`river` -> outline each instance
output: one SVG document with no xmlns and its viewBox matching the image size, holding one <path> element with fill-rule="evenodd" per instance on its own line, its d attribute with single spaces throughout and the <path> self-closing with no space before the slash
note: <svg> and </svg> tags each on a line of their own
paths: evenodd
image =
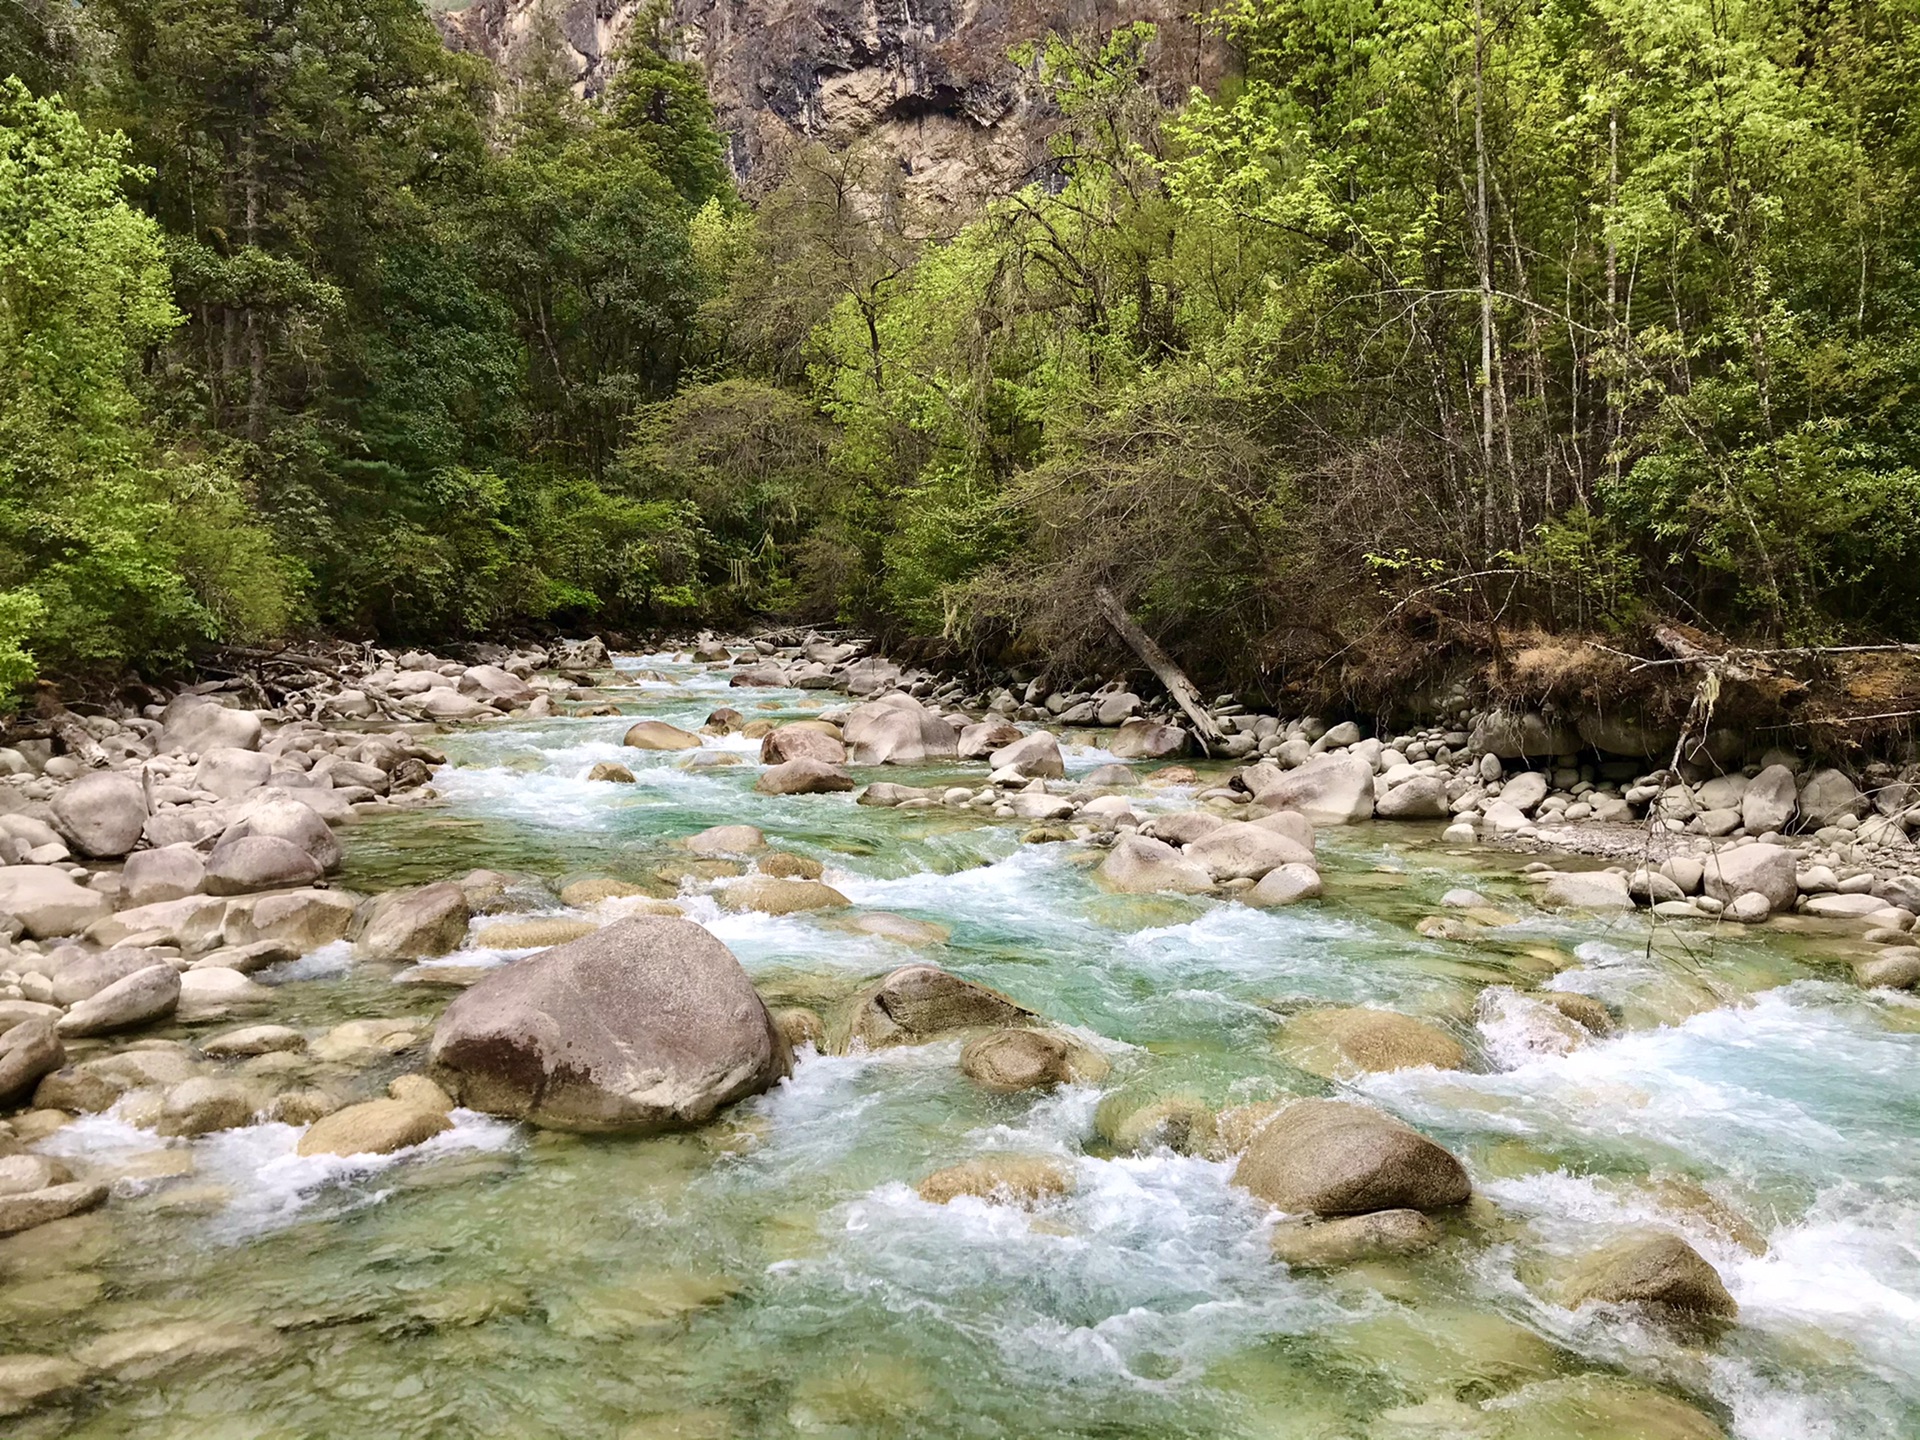
<svg viewBox="0 0 1920 1440">
<path fill-rule="evenodd" d="M 296 1157 L 297 1129 L 268 1123 L 170 1143 L 108 1114 L 81 1118 L 37 1147 L 120 1175 L 111 1207 L 0 1242 L 0 1351 L 54 1353 L 144 1335 L 151 1353 L 63 1406 L 8 1421 L 21 1437 L 402 1437 L 1258 1437 L 1262 1440 L 1621 1440 L 1688 1435 L 1676 1399 L 1742 1440 L 1920 1436 L 1920 1004 L 1852 986 L 1809 927 L 1720 932 L 1545 912 L 1533 905 L 1518 856 L 1440 848 L 1431 823 L 1322 832 L 1326 900 L 1270 912 L 1218 900 L 1103 894 L 1079 844 L 1021 844 L 1022 827 L 968 812 L 860 808 L 849 794 L 777 798 L 754 794 L 757 741 L 709 740 L 744 763 L 689 771 L 686 755 L 623 749 L 633 713 L 696 727 L 717 704 L 793 719 L 840 700 L 817 692 L 726 689 L 726 674 L 659 656 L 627 656 L 621 716 L 520 721 L 448 736 L 443 807 L 356 823 L 341 884 L 366 891 L 492 867 L 558 881 L 589 874 L 657 881 L 677 838 L 721 822 L 759 825 L 777 848 L 818 859 L 859 915 L 886 911 L 941 927 L 913 946 L 854 928 L 844 911 L 777 917 L 720 911 L 702 873 L 678 880 L 683 907 L 730 946 L 771 1002 L 830 1009 L 890 967 L 924 958 L 1001 989 L 1107 1054 L 1111 1077 L 1039 1096 L 986 1094 L 959 1074 L 956 1043 L 841 1057 L 803 1053 L 792 1079 L 700 1133 L 653 1139 L 560 1136 L 470 1114 L 425 1146 L 382 1160 Z M 1101 1102 L 1188 1094 L 1215 1106 L 1340 1088 L 1393 1110 L 1463 1158 L 1479 1197 L 1426 1256 L 1317 1274 L 1272 1262 L 1262 1207 L 1229 1184 L 1231 1160 L 1108 1151 L 1095 1130 Z M 1582 1248 L 1647 1222 L 1678 1231 L 1716 1266 L 1742 1312 L 1724 1331 L 1688 1334 L 1616 1311 L 1559 1309 L 1544 1282 Z M 1295 1065 L 1272 1040 L 1278 1018 L 1310 1004 L 1380 1005 L 1438 1021 L 1472 1043 L 1473 1071 L 1403 1070 L 1337 1086 Z M 318 1032 L 347 1019 L 435 1013 L 450 992 L 402 966 L 359 964 L 338 944 L 258 977 L 277 986 L 270 1020 Z M 1473 1006 L 1485 986 L 1555 975 L 1554 985 L 1605 999 L 1623 1019 L 1619 1034 L 1562 1055 L 1534 1055 Z M 921 1201 L 912 1185 L 928 1172 L 991 1151 L 1057 1154 L 1072 1165 L 1074 1192 L 1037 1208 Z M 1475 944 L 1423 937 L 1413 926 L 1462 885 L 1516 918 Z M 1188 808 L 1192 786 L 1146 787 L 1140 809 Z M 1067 745 L 1070 776 L 1113 759 L 1092 745 Z M 632 767 L 633 787 L 583 779 L 603 759 Z M 417 1050 L 363 1076 L 367 1093 L 419 1060 Z M 514 955 L 467 948 L 449 963 L 510 963 Z M 886 776 L 925 784 L 979 765 Z"/>
</svg>

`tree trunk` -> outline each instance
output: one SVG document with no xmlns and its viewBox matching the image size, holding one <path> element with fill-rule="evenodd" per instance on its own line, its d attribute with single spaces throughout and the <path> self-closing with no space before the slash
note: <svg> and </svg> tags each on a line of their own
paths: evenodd
<svg viewBox="0 0 1920 1440">
<path fill-rule="evenodd" d="M 1191 682 L 1158 644 L 1136 624 L 1110 589 L 1102 585 L 1093 591 L 1096 604 L 1121 637 L 1148 667 L 1187 716 L 1204 753 L 1210 755 L 1209 742 L 1218 743 L 1225 737 L 1201 704 L 1199 694 Z"/>
</svg>

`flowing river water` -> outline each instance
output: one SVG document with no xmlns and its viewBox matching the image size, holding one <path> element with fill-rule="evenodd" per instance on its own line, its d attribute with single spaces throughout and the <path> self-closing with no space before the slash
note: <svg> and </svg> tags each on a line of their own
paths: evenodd
<svg viewBox="0 0 1920 1440">
<path fill-rule="evenodd" d="M 38 1147 L 120 1176 L 110 1207 L 0 1242 L 0 1352 L 64 1353 L 119 1342 L 117 1380 L 9 1424 L 17 1436 L 266 1437 L 1270 1437 L 1274 1440 L 1634 1440 L 1705 1435 L 1675 1398 L 1740 1440 L 1920 1437 L 1920 1005 L 1852 987 L 1815 931 L 1650 931 L 1646 917 L 1570 917 L 1533 906 L 1516 857 L 1441 849 L 1426 824 L 1322 832 L 1325 900 L 1263 913 L 1227 901 L 1103 894 L 1081 845 L 1019 843 L 1022 828 L 969 812 L 857 808 L 851 795 L 759 796 L 755 741 L 708 740 L 745 763 L 690 771 L 684 754 L 624 750 L 625 717 L 519 721 L 449 737 L 441 808 L 360 822 L 348 831 L 347 887 L 371 890 L 489 867 L 542 877 L 650 877 L 678 859 L 673 840 L 719 822 L 754 823 L 781 849 L 817 858 L 860 916 L 886 911 L 942 927 L 915 947 L 853 928 L 845 911 L 782 917 L 721 912 L 708 874 L 678 880 L 684 907 L 730 946 L 772 1003 L 832 1008 L 887 969 L 924 958 L 1001 989 L 1108 1054 L 1108 1080 L 1036 1096 L 986 1094 L 958 1073 L 957 1043 L 841 1057 L 803 1053 L 791 1080 L 696 1134 L 646 1139 L 545 1134 L 461 1111 L 453 1131 L 389 1159 L 297 1158 L 295 1128 L 269 1124 L 168 1142 L 108 1114 L 76 1120 Z M 1426 1256 L 1323 1273 L 1291 1271 L 1268 1258 L 1269 1215 L 1229 1183 L 1232 1163 L 1165 1152 L 1116 1156 L 1095 1131 L 1101 1101 L 1190 1094 L 1212 1106 L 1341 1089 L 1397 1112 L 1463 1157 L 1480 1197 Z M 1742 1314 L 1716 1333 L 1681 1333 L 1615 1309 L 1559 1309 L 1544 1282 L 1580 1251 L 1648 1222 L 1679 1231 L 1719 1269 Z M 1279 1017 L 1312 1004 L 1377 1005 L 1440 1021 L 1471 1044 L 1471 1072 L 1404 1071 L 1336 1085 L 1294 1066 L 1272 1041 Z M 334 946 L 260 977 L 278 986 L 269 1020 L 319 1031 L 353 1018 L 435 1014 L 451 991 Z M 696 727 L 716 704 L 795 719 L 828 703 L 818 692 L 726 690 L 726 673 L 649 655 L 623 658 L 622 710 Z M 1494 1021 L 1474 1029 L 1474 999 L 1487 984 L 1531 984 L 1602 997 L 1624 1019 L 1619 1034 L 1562 1056 L 1532 1056 Z M 918 1199 L 912 1185 L 930 1171 L 993 1151 L 1058 1154 L 1073 1166 L 1074 1192 L 1035 1208 Z M 1518 919 L 1475 945 L 1421 936 L 1414 924 L 1466 884 Z M 1192 787 L 1145 787 L 1140 809 L 1187 808 Z M 633 787 L 584 780 L 601 759 L 631 766 Z M 367 1094 L 420 1061 L 416 1051 L 362 1077 Z M 1092 745 L 1067 746 L 1070 776 L 1112 759 Z M 978 764 L 886 778 L 980 780 Z M 514 956 L 467 949 L 448 962 L 509 963 Z"/>
</svg>

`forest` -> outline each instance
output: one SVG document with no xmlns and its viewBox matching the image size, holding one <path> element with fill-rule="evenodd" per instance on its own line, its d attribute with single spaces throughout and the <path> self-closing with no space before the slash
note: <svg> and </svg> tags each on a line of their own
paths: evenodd
<svg viewBox="0 0 1920 1440">
<path fill-rule="evenodd" d="M 773 172 L 736 184 L 702 84 L 663 18 L 636 25 L 604 94 L 581 99 L 559 57 L 507 71 L 446 48 L 416 0 L 23 0 L 0 11 L 0 691 L 22 697 L 36 676 L 176 665 L 212 642 L 255 644 L 305 632 L 425 642 L 542 627 L 643 627 L 771 616 L 850 623 L 971 653 L 1088 657 L 1111 641 L 1089 596 L 1106 585 L 1199 675 L 1239 685 L 1339 656 L 1501 648 L 1525 632 L 1626 636 L 1663 620 L 1782 645 L 1915 637 L 1920 628 L 1920 22 L 1898 0 L 1238 0 L 1213 16 L 1239 61 L 1228 85 L 1169 106 L 1144 79 L 1152 27 L 1032 44 L 1015 55 L 1061 116 L 1045 178 L 968 216 L 926 210 L 879 151 L 796 144 Z"/>
</svg>

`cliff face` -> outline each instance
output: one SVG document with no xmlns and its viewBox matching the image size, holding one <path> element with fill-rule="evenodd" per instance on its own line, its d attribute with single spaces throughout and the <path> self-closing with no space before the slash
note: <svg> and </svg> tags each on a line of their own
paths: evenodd
<svg viewBox="0 0 1920 1440">
<path fill-rule="evenodd" d="M 1194 85 L 1212 88 L 1227 70 L 1228 50 L 1197 26 L 1198 12 L 1175 0 L 672 0 L 672 20 L 686 56 L 703 66 L 737 174 L 749 182 L 793 139 L 846 143 L 868 138 L 898 156 L 909 185 L 925 199 L 965 204 L 1017 186 L 1037 173 L 1055 117 L 1028 76 L 1008 59 L 1013 46 L 1054 32 L 1104 34 L 1133 20 L 1153 21 L 1160 33 L 1149 62 L 1153 81 L 1177 97 Z M 440 18 L 450 42 L 509 62 L 549 26 L 589 92 L 605 83 L 608 58 L 643 5 L 635 0 L 480 0 Z"/>
</svg>

